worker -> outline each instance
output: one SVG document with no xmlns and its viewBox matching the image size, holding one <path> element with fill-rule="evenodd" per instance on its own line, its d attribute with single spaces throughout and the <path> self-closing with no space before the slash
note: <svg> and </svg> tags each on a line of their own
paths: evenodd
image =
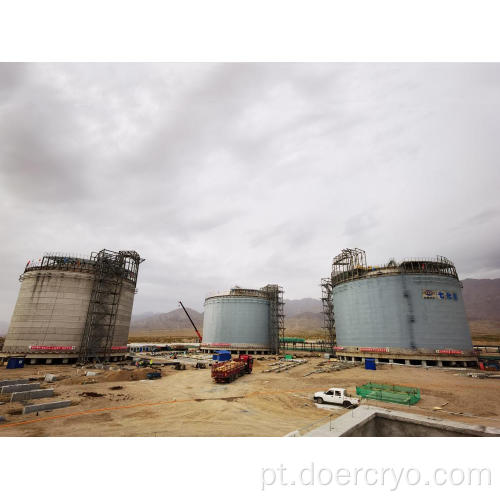
<svg viewBox="0 0 500 500">
<path fill-rule="evenodd" d="M 153 360 L 151 358 L 150 360 L 150 366 L 154 365 L 153 364 Z"/>
</svg>

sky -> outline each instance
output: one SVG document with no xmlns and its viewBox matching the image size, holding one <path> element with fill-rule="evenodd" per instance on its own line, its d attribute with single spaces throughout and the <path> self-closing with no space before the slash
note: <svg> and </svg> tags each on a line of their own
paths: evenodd
<svg viewBox="0 0 500 500">
<path fill-rule="evenodd" d="M 344 248 L 357 247 L 366 250 L 368 264 L 380 265 L 392 258 L 446 256 L 455 262 L 460 278 L 500 278 L 500 64 L 276 63 L 254 64 L 115 63 L 28 64 L 0 63 L 0 320 L 9 321 L 19 290 L 18 278 L 28 260 L 56 251 L 85 256 L 102 248 L 138 251 L 145 260 L 140 269 L 134 314 L 170 311 L 179 301 L 201 312 L 205 296 L 234 286 L 257 287 L 276 282 L 284 287 L 286 298 L 321 297 L 320 279 L 329 274 L 332 258 Z"/>
</svg>

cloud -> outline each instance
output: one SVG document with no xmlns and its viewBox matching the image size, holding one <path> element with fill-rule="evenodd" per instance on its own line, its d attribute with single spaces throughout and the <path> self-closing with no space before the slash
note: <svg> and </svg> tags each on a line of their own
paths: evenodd
<svg viewBox="0 0 500 500">
<path fill-rule="evenodd" d="M 0 286 L 0 318 L 9 318 L 17 297 L 17 278 L 27 260 L 53 250 L 83 254 L 103 248 L 137 250 L 147 259 L 141 268 L 134 312 L 170 310 L 180 300 L 200 310 L 205 294 L 238 285 L 258 287 L 270 282 L 283 284 L 287 298 L 319 297 L 319 279 L 328 273 L 332 257 L 347 245 L 365 248 L 370 264 L 380 264 L 393 257 L 445 255 L 454 260 L 462 277 L 500 277 L 498 233 L 500 214 L 497 190 L 500 183 L 499 155 L 500 65 L 496 64 L 102 64 L 0 64 L 0 211 L 2 279 Z"/>
</svg>

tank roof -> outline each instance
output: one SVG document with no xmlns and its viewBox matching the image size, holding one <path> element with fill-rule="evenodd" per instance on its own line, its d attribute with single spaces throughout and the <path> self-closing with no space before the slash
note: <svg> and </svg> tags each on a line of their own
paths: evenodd
<svg viewBox="0 0 500 500">
<path fill-rule="evenodd" d="M 370 277 L 375 277 L 383 275 L 402 274 L 433 274 L 442 275 L 454 278 L 458 280 L 458 275 L 454 264 L 448 259 L 439 255 L 434 258 L 416 258 L 406 259 L 398 263 L 393 258 L 386 264 L 379 266 L 371 266 L 366 264 L 366 255 L 364 250 L 356 248 L 354 249 L 345 249 L 333 259 L 332 267 L 331 278 L 325 280 L 330 282 L 330 286 L 335 286 L 343 282 Z"/>
<path fill-rule="evenodd" d="M 125 280 L 135 284 L 137 281 L 138 265 L 144 261 L 137 252 L 128 250 L 116 252 L 104 249 L 98 252 L 92 252 L 90 256 L 82 256 L 73 254 L 54 252 L 47 253 L 41 258 L 28 261 L 23 272 L 59 270 L 62 271 L 95 273 L 99 269 L 106 274 L 121 275 Z"/>
<path fill-rule="evenodd" d="M 265 291 L 256 289 L 243 288 L 236 286 L 227 291 L 215 294 L 212 294 L 206 297 L 206 300 L 216 297 L 234 297 L 238 296 L 245 297 L 251 297 L 268 298 L 268 294 Z"/>
</svg>

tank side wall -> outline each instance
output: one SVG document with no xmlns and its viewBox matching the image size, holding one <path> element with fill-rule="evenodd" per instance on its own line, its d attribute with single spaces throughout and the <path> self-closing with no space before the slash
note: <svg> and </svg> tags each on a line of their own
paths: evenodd
<svg viewBox="0 0 500 500">
<path fill-rule="evenodd" d="M 126 346 L 128 341 L 129 332 L 132 312 L 135 295 L 135 288 L 128 283 L 124 283 L 121 291 L 117 317 L 112 345 L 115 346 Z"/>
<path fill-rule="evenodd" d="M 429 275 L 408 276 L 409 285 L 408 289 L 412 303 L 415 316 L 414 331 L 418 347 L 430 349 L 447 349 L 472 350 L 472 342 L 460 284 L 456 279 Z M 426 295 L 425 291 L 431 291 L 434 295 L 433 299 L 424 298 Z M 441 294 L 442 298 L 437 294 Z"/>
<path fill-rule="evenodd" d="M 333 298 L 337 343 L 342 346 L 383 347 L 391 346 L 404 348 L 408 348 L 408 336 L 407 325 L 403 318 L 405 305 L 399 275 L 389 277 L 364 279 L 345 283 L 333 288 Z"/>
<path fill-rule="evenodd" d="M 264 299 L 245 297 L 218 297 L 207 299 L 205 305 L 205 310 L 203 326 L 203 343 L 252 344 L 266 346 L 270 346 L 269 329 L 269 302 Z"/>
<path fill-rule="evenodd" d="M 337 341 L 339 345 L 343 346 L 412 348 L 412 340 L 416 349 L 449 349 L 471 350 L 472 344 L 459 282 L 454 278 L 424 274 L 420 275 L 400 275 L 380 277 L 357 280 L 339 285 L 333 289 L 333 296 Z M 434 298 L 424 298 L 430 290 Z M 439 293 L 444 294 L 444 299 L 440 298 Z"/>
<path fill-rule="evenodd" d="M 28 272 L 24 276 L 5 342 L 4 350 L 28 350 L 29 345 L 43 345 L 74 346 L 77 350 L 80 345 L 88 310 L 93 281 L 93 276 L 87 273 L 51 271 Z"/>
</svg>

